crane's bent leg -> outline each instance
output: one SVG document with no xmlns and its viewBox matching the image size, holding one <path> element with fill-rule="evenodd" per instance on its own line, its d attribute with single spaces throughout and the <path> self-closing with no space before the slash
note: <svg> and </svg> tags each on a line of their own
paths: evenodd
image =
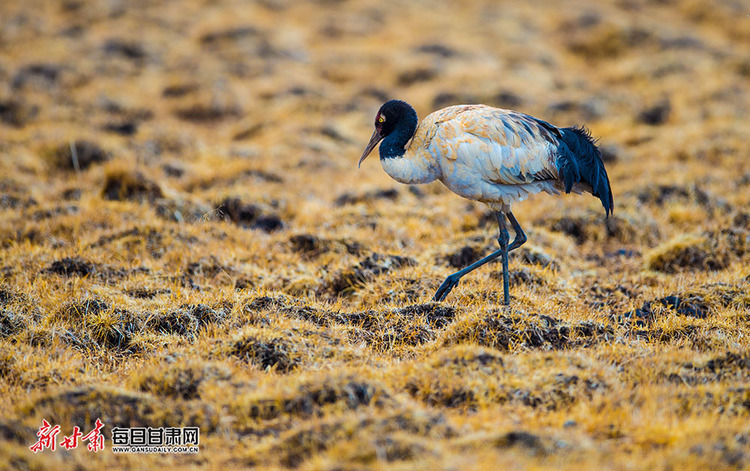
<svg viewBox="0 0 750 471">
<path fill-rule="evenodd" d="M 526 236 L 512 212 L 509 211 L 505 214 L 510 222 L 515 233 L 515 237 L 513 241 L 508 248 L 508 251 L 511 251 L 519 247 L 524 244 L 527 240 Z"/>
<path fill-rule="evenodd" d="M 433 298 L 434 301 L 440 301 L 444 300 L 451 290 L 457 286 L 461 278 L 468 273 L 501 256 L 505 253 L 505 261 L 504 266 L 507 267 L 507 258 L 508 247 L 507 243 L 509 236 L 504 221 L 502 212 L 497 212 L 496 215 L 500 230 L 500 237 L 503 238 L 503 233 L 506 246 L 482 259 L 448 276 L 438 289 Z M 503 271 L 507 275 L 507 268 Z M 506 289 L 506 296 L 507 298 L 508 289 Z M 504 275 L 504 280 L 508 277 Z M 510 301 L 508 300 L 506 304 Z"/>
</svg>

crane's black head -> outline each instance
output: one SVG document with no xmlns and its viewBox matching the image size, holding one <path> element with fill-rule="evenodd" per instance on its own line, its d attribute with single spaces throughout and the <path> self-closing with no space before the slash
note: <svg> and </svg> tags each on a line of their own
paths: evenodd
<svg viewBox="0 0 750 471">
<path fill-rule="evenodd" d="M 404 146 L 413 135 L 417 126 L 417 115 L 412 106 L 402 100 L 390 100 L 382 105 L 376 116 L 374 125 L 375 130 L 368 144 L 359 161 L 359 165 L 368 156 L 381 140 L 385 139 L 388 144 L 387 148 L 381 147 L 381 158 L 385 156 L 390 156 L 403 155 Z"/>
</svg>

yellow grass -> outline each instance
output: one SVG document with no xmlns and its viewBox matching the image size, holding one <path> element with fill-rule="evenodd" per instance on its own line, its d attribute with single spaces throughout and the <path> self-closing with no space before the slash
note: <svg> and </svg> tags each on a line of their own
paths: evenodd
<svg viewBox="0 0 750 471">
<path fill-rule="evenodd" d="M 750 51 L 750 9 L 733 1 L 492 2 L 294 1 L 56 2 L 0 1 L 0 410 L 0 469 L 181 467 L 219 469 L 735 469 L 750 463 L 750 210 Z M 615 199 L 615 216 L 607 221 L 598 200 L 588 196 L 541 196 L 513 207 L 530 240 L 510 261 L 512 308 L 502 308 L 502 281 L 495 263 L 466 276 L 443 304 L 428 302 L 455 263 L 496 250 L 496 227 L 486 208 L 453 195 L 438 183 L 411 189 L 390 180 L 374 158 L 355 168 L 383 98 L 407 99 L 422 116 L 449 103 L 478 102 L 517 109 L 560 125 L 587 124 L 611 157 L 607 164 Z M 200 452 L 195 455 L 115 455 L 109 448 L 113 426 L 201 426 Z M 30 452 L 43 418 L 62 427 L 64 436 L 76 425 L 88 432 L 98 417 L 104 422 L 108 449 L 95 454 L 84 449 Z"/>
</svg>

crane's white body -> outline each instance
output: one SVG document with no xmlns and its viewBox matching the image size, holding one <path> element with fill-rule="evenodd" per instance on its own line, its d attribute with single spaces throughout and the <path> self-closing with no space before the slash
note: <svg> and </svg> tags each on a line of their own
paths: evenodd
<svg viewBox="0 0 750 471">
<path fill-rule="evenodd" d="M 552 194 L 559 194 L 562 188 L 555 159 L 555 150 L 559 144 L 552 130 L 533 118 L 523 114 L 482 105 L 460 105 L 442 109 L 427 116 L 418 126 L 402 157 L 380 159 L 384 170 L 397 181 L 410 184 L 440 180 L 452 191 L 463 197 L 487 203 L 492 209 L 507 212 L 511 204 L 543 191 Z M 585 188 L 579 185 L 572 189 L 578 193 Z"/>
<path fill-rule="evenodd" d="M 401 100 L 390 100 L 382 105 L 375 118 L 375 129 L 359 161 L 365 160 L 377 144 L 382 141 L 379 151 L 382 167 L 391 177 L 402 183 L 428 183 L 438 179 L 459 196 L 487 203 L 496 213 L 500 233 L 498 239 L 500 249 L 447 277 L 435 293 L 434 301 L 442 301 L 464 275 L 502 256 L 504 304 L 510 304 L 508 253 L 524 244 L 527 238 L 511 210 L 511 204 L 543 191 L 552 194 L 588 191 L 600 199 L 608 216 L 613 211 L 613 201 L 609 179 L 594 140 L 585 128 L 558 128 L 544 121 L 521 113 L 479 105 L 462 105 L 445 108 L 428 115 L 420 124 L 414 108 Z M 515 237 L 511 243 L 505 220 L 511 224 Z"/>
</svg>

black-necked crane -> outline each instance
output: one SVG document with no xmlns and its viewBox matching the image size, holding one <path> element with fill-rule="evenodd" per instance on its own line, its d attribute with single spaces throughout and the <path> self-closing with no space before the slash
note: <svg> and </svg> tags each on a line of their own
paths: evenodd
<svg viewBox="0 0 750 471">
<path fill-rule="evenodd" d="M 382 140 L 379 151 L 382 167 L 394 179 L 402 183 L 421 184 L 439 180 L 454 193 L 469 199 L 486 203 L 495 213 L 500 233 L 498 240 L 500 249 L 447 277 L 434 295 L 434 301 L 442 301 L 466 274 L 502 256 L 504 299 L 505 306 L 510 303 L 509 290 L 508 253 L 524 244 L 527 238 L 511 210 L 511 204 L 543 191 L 552 194 L 589 192 L 600 199 L 608 217 L 613 212 L 613 199 L 609 179 L 598 148 L 588 131 L 581 127 L 559 128 L 547 122 L 522 113 L 480 105 L 458 105 L 435 111 L 419 123 L 417 114 L 413 107 L 404 101 L 391 100 L 382 105 L 375 118 L 375 130 L 359 161 L 360 165 Z M 505 221 L 506 217 L 515 232 L 515 238 L 511 243 Z"/>
</svg>

